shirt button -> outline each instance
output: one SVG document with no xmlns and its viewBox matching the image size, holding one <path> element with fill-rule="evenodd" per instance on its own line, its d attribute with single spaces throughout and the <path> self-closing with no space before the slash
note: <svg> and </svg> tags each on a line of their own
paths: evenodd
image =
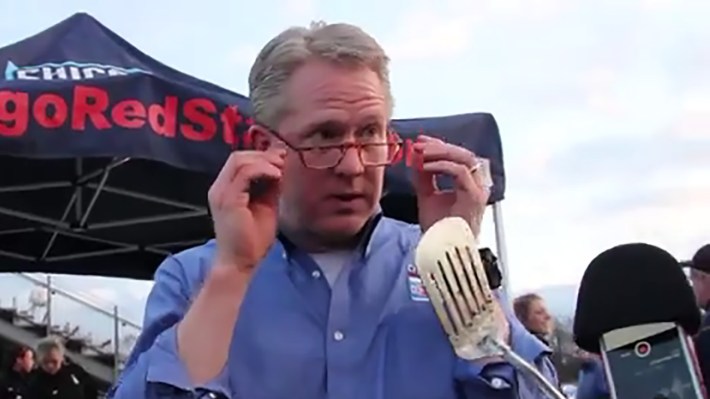
<svg viewBox="0 0 710 399">
<path fill-rule="evenodd" d="M 317 270 L 314 270 L 311 274 L 314 279 L 317 279 L 321 277 L 321 272 Z"/>
<path fill-rule="evenodd" d="M 342 341 L 344 338 L 344 334 L 340 331 L 335 331 L 335 332 L 333 336 L 336 342 L 337 341 Z"/>
</svg>

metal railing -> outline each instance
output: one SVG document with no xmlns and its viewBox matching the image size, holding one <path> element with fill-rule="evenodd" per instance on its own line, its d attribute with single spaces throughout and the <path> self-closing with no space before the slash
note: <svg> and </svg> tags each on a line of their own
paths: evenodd
<svg viewBox="0 0 710 399">
<path fill-rule="evenodd" d="M 17 286 L 13 286 L 12 307 L 17 310 L 21 320 L 39 326 L 46 326 L 45 335 L 58 335 L 67 340 L 76 340 L 83 343 L 83 355 L 96 356 L 113 355 L 114 376 L 118 375 L 126 358 L 142 328 L 139 324 L 121 316 L 117 305 L 99 304 L 97 300 L 88 297 L 78 292 L 57 286 L 49 274 L 40 278 L 24 273 L 13 273 L 2 276 L 16 276 L 19 280 Z M 28 292 L 29 297 L 25 308 L 18 304 L 17 296 Z M 102 317 L 108 318 L 112 323 L 100 323 Z M 29 289 L 23 289 L 21 282 L 29 284 Z"/>
</svg>

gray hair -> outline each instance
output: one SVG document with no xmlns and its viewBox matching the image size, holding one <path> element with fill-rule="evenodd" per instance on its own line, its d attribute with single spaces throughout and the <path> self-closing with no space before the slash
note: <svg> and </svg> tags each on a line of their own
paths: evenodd
<svg viewBox="0 0 710 399">
<path fill-rule="evenodd" d="M 394 104 L 389 79 L 389 59 L 377 41 L 358 27 L 346 23 L 330 24 L 315 22 L 308 27 L 293 27 L 284 31 L 267 43 L 257 56 L 249 75 L 249 94 L 256 120 L 270 128 L 276 128 L 287 109 L 286 100 L 283 92 L 285 85 L 294 72 L 307 61 L 314 58 L 326 60 L 343 66 L 359 66 L 368 68 L 377 74 L 383 85 L 391 116 Z"/>
<path fill-rule="evenodd" d="M 61 339 L 57 337 L 52 336 L 41 339 L 37 344 L 36 347 L 36 352 L 39 359 L 47 355 L 50 351 L 56 350 L 63 355 L 65 352 L 65 348 L 63 343 Z"/>
</svg>

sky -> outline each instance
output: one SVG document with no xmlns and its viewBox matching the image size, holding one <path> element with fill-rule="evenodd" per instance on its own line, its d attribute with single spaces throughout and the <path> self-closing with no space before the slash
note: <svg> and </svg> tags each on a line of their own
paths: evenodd
<svg viewBox="0 0 710 399">
<path fill-rule="evenodd" d="M 710 23 L 710 3 L 706 0 L 437 0 L 385 1 L 263 0 L 250 4 L 227 0 L 167 1 L 124 0 L 120 2 L 27 0 L 20 2 L 0 2 L 0 47 L 35 33 L 79 11 L 86 11 L 151 56 L 184 72 L 245 94 L 249 66 L 262 45 L 283 29 L 315 20 L 355 23 L 377 38 L 392 58 L 391 73 L 397 118 L 435 116 L 471 112 L 490 112 L 496 117 L 502 136 L 507 178 L 506 198 L 502 203 L 512 291 L 519 292 L 557 284 L 576 284 L 590 260 L 601 251 L 621 243 L 646 242 L 665 248 L 679 258 L 688 258 L 699 246 L 710 241 L 710 73 Z M 107 305 L 117 304 L 124 316 L 139 323 L 150 283 L 92 277 L 57 276 L 56 283 Z M 25 302 L 30 285 L 17 277 L 3 277 L 0 283 Z M 492 221 L 487 219 L 482 240 L 495 248 Z"/>
</svg>

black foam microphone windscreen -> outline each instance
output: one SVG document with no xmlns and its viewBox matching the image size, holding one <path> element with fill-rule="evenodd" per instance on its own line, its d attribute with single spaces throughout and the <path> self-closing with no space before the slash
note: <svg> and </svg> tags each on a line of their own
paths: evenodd
<svg viewBox="0 0 710 399">
<path fill-rule="evenodd" d="M 620 328 L 656 322 L 673 322 L 679 325 L 689 334 L 695 334 L 700 327 L 700 311 L 696 305 L 692 289 L 677 260 L 669 253 L 655 246 L 638 243 L 617 246 L 603 252 L 591 261 L 584 274 L 579 287 L 573 330 L 575 342 L 583 350 L 595 353 L 600 353 L 600 340 L 605 333 Z"/>
</svg>

